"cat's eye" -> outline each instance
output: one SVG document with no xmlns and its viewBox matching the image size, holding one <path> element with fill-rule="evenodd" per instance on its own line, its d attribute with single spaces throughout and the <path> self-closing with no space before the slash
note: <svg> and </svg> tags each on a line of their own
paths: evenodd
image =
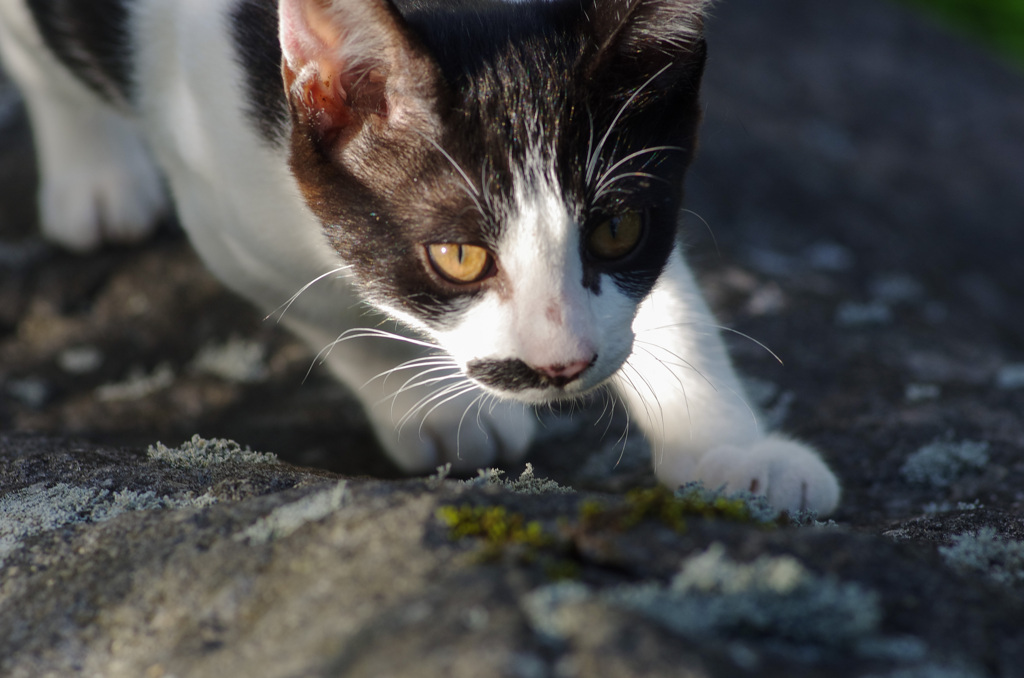
<svg viewBox="0 0 1024 678">
<path fill-rule="evenodd" d="M 429 260 L 433 268 L 441 277 L 454 284 L 468 284 L 480 281 L 489 276 L 493 269 L 493 260 L 489 251 L 480 246 L 454 243 L 427 244 L 427 252 Z"/>
<path fill-rule="evenodd" d="M 643 234 L 644 224 L 642 212 L 631 210 L 601 222 L 588 236 L 587 245 L 591 254 L 600 259 L 607 260 L 613 260 L 620 259 L 631 253 L 637 246 Z"/>
</svg>

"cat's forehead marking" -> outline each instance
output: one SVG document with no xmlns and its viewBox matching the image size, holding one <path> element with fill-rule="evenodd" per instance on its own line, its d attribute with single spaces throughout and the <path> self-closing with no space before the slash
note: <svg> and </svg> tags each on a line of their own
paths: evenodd
<svg viewBox="0 0 1024 678">
<path fill-rule="evenodd" d="M 539 297 L 536 301 L 541 302 L 544 296 L 556 295 L 564 285 L 563 279 L 566 273 L 582 269 L 578 253 L 578 226 L 565 200 L 553 167 L 547 166 L 539 152 L 534 152 L 530 161 L 519 173 L 513 184 L 513 200 L 505 227 L 500 240 L 498 256 L 518 290 L 530 290 Z M 551 304 L 545 301 L 536 308 L 541 309 L 549 308 Z"/>
</svg>

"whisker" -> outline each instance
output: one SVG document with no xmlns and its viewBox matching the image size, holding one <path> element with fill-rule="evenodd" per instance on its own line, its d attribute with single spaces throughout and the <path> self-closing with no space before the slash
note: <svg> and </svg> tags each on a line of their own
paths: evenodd
<svg viewBox="0 0 1024 678">
<path fill-rule="evenodd" d="M 593 151 L 594 131 L 595 127 L 594 122 L 593 115 L 588 103 L 586 108 L 588 117 L 589 125 L 587 151 L 586 155 L 588 171 L 586 176 L 586 180 L 589 185 L 591 177 L 591 172 L 589 169 L 594 161 Z"/>
<path fill-rule="evenodd" d="M 323 279 L 332 275 L 352 268 L 352 265 L 343 265 L 322 274 L 318 276 L 303 286 L 289 299 L 263 318 L 264 322 L 280 311 L 277 321 L 279 324 L 286 313 L 299 297 L 312 286 Z"/>
<path fill-rule="evenodd" d="M 644 383 L 655 402 L 658 408 L 662 430 L 662 435 L 659 439 L 664 439 L 664 427 L 665 423 L 664 412 L 660 399 L 650 383 L 643 375 L 641 371 L 627 359 L 622 367 L 629 367 Z M 648 421 L 653 428 L 655 421 L 652 412 L 648 403 L 639 390 L 634 382 L 624 373 L 623 369 L 618 373 L 627 378 L 628 382 L 640 399 L 647 414 Z M 656 465 L 660 464 L 664 453 L 664 446 L 657 450 L 652 450 L 652 455 L 655 459 Z M 685 397 L 684 392 L 684 401 L 686 404 L 688 420 L 692 423 L 692 419 L 689 419 L 690 415 L 689 404 Z M 692 432 L 692 424 L 690 428 Z"/>
<path fill-rule="evenodd" d="M 640 177 L 667 184 L 672 184 L 667 179 L 648 173 L 638 171 L 636 172 L 619 174 L 613 177 L 609 180 L 598 185 L 595 191 L 595 199 L 600 197 L 607 193 L 610 186 L 616 182 L 625 179 Z"/>
<path fill-rule="evenodd" d="M 477 414 L 476 418 L 478 427 L 488 439 L 486 429 L 481 423 L 480 416 L 483 406 L 478 404 L 482 401 L 486 402 L 488 393 L 482 392 L 468 404 L 460 418 L 456 431 L 456 454 L 457 458 L 461 459 L 461 431 L 463 423 L 470 410 L 477 405 Z"/>
<path fill-rule="evenodd" d="M 419 400 L 401 417 L 396 425 L 397 429 L 401 429 L 424 409 L 436 400 L 443 398 L 457 392 L 461 392 L 467 389 L 467 383 L 461 380 L 460 382 L 437 389 Z"/>
<path fill-rule="evenodd" d="M 347 329 L 322 348 L 311 361 L 309 368 L 303 378 L 303 384 L 308 379 L 314 367 L 325 363 L 335 346 L 345 341 L 363 338 L 371 338 L 388 339 L 434 350 L 435 354 L 431 356 L 423 356 L 424 359 L 435 358 L 442 358 L 447 355 L 440 347 L 433 343 L 412 338 L 376 328 L 360 327 Z M 373 377 L 367 384 L 377 378 Z"/>
<path fill-rule="evenodd" d="M 764 350 L 770 355 L 781 365 L 785 364 L 780 357 L 763 343 L 749 335 L 729 327 L 708 324 L 708 326 L 721 331 L 731 333 L 737 335 L 750 341 Z"/>
<path fill-rule="evenodd" d="M 448 373 L 438 377 L 425 378 L 428 374 L 450 369 L 445 367 L 438 367 L 418 373 L 407 381 L 396 391 L 388 397 L 396 397 L 401 394 L 425 386 L 446 381 L 456 378 L 464 379 L 464 376 L 458 371 L 448 371 Z"/>
<path fill-rule="evenodd" d="M 424 133 L 412 127 L 415 132 L 434 147 L 451 165 L 462 178 L 465 192 L 471 199 L 481 215 L 487 214 L 480 201 L 481 195 L 480 190 L 471 181 L 468 175 L 449 153 L 439 144 Z"/>
<path fill-rule="evenodd" d="M 708 221 L 695 211 L 682 207 L 681 212 L 691 215 L 701 221 L 704 225 L 709 234 L 712 239 L 717 255 L 721 260 L 722 255 L 716 236 Z"/>
<path fill-rule="evenodd" d="M 651 358 L 667 370 L 677 381 L 680 391 L 682 395 L 686 412 L 688 430 L 692 438 L 693 424 L 692 414 L 687 391 L 683 381 L 682 377 L 669 367 L 669 364 L 654 354 L 651 350 L 639 345 L 647 342 L 635 340 L 635 344 L 651 356 Z M 717 393 L 717 388 L 698 370 L 693 365 L 681 358 L 676 354 L 660 346 L 654 345 L 658 348 L 662 348 L 685 364 L 675 366 L 689 369 L 700 375 Z"/>
<path fill-rule="evenodd" d="M 640 370 L 627 359 L 624 364 L 634 371 L 650 392 L 657 406 L 659 414 L 659 420 L 664 431 L 664 422 L 665 420 L 663 407 L 657 392 L 652 385 Z M 650 423 L 654 423 L 653 418 Z"/>
<path fill-rule="evenodd" d="M 431 370 L 420 372 L 415 375 L 408 380 L 396 391 L 380 399 L 376 404 L 381 404 L 390 399 L 392 403 L 391 413 L 394 418 L 394 409 L 400 395 L 415 389 L 442 383 L 454 380 L 463 380 L 464 378 L 460 371 L 452 371 L 447 374 L 437 377 L 426 378 L 427 374 L 432 372 L 436 372 L 449 368 L 439 367 Z M 433 392 L 424 397 L 426 399 L 430 397 Z"/>
<path fill-rule="evenodd" d="M 691 371 L 698 372 L 690 363 L 683 361 L 680 363 L 669 363 L 655 355 L 653 351 L 645 346 L 639 344 L 647 343 L 634 340 L 635 345 L 646 353 L 654 360 L 664 367 L 673 366 L 693 370 Z M 673 370 L 667 370 L 677 382 L 681 391 L 684 395 L 685 400 L 685 387 L 683 383 L 682 377 Z"/>
<path fill-rule="evenodd" d="M 651 351 L 645 348 L 644 350 L 650 354 L 656 360 L 667 368 L 671 365 L 691 370 L 701 377 L 716 393 L 720 392 L 719 387 L 713 382 L 700 370 L 674 352 L 662 346 L 648 342 L 644 342 L 640 340 L 635 340 L 635 343 L 649 345 L 664 351 L 681 362 L 679 363 L 670 363 L 660 359 L 653 355 Z M 756 429 L 760 431 L 760 425 L 756 411 L 751 405 L 743 393 L 737 391 L 731 387 L 725 386 L 725 390 L 738 399 L 744 406 L 747 410 Z M 678 380 L 679 376 L 673 373 Z M 684 400 L 686 396 L 683 390 Z M 688 403 L 686 408 L 689 410 Z"/>
<path fill-rule="evenodd" d="M 603 185 L 605 179 L 619 167 L 633 159 L 646 154 L 656 153 L 662 151 L 669 151 L 686 152 L 686 149 L 676 146 L 656 146 L 643 149 L 632 153 L 620 159 L 603 172 L 598 179 L 598 186 Z"/>
<path fill-rule="evenodd" d="M 438 401 L 428 410 L 422 416 L 419 428 L 419 434 L 422 435 L 422 429 L 425 422 L 433 412 L 447 403 L 473 391 L 476 387 L 473 383 L 468 383 L 461 386 L 455 385 L 437 396 Z"/>
<path fill-rule="evenodd" d="M 609 404 L 610 404 L 608 388 L 606 384 L 602 384 L 599 390 L 602 396 L 603 405 L 602 410 L 593 425 L 595 428 L 600 425 L 606 414 L 608 415 L 609 421 L 604 432 L 603 431 L 602 438 L 607 432 L 607 427 L 610 427 L 611 421 L 614 415 L 614 406 L 609 412 Z"/>
<path fill-rule="evenodd" d="M 620 452 L 613 468 L 617 468 L 623 459 L 628 442 L 628 434 L 630 421 L 628 407 L 623 407 L 626 418 L 626 424 L 617 442 L 621 442 Z M 606 435 L 611 426 L 616 405 L 617 396 L 611 387 L 606 386 L 604 390 L 607 400 L 611 405 L 611 413 L 609 420 L 602 437 Z"/>
<path fill-rule="evenodd" d="M 729 327 L 703 322 L 685 322 L 665 325 L 656 327 L 639 329 L 639 333 L 644 333 L 661 330 L 693 325 L 699 325 L 736 335 L 741 337 L 750 341 L 765 351 L 781 365 L 785 365 L 784 361 L 772 350 L 767 345 L 747 334 Z"/>
<path fill-rule="evenodd" d="M 441 347 L 434 343 L 409 337 L 377 328 L 361 327 L 348 329 L 340 335 L 334 344 L 354 339 L 367 338 L 376 338 L 389 339 L 439 351 L 442 354 L 446 354 Z"/>
<path fill-rule="evenodd" d="M 316 354 L 312 360 L 303 378 L 302 383 L 304 384 L 312 372 L 313 368 L 317 365 L 323 365 L 327 359 L 331 351 L 342 339 L 344 332 L 333 341 L 330 342 Z"/>
<path fill-rule="evenodd" d="M 613 422 L 616 408 L 616 398 L 614 387 L 608 382 L 601 384 L 596 393 L 599 393 L 603 402 L 602 411 L 595 421 L 593 425 L 596 429 L 607 414 L 607 422 L 605 425 L 600 438 L 603 441 L 607 436 Z M 623 447 L 617 460 L 615 466 L 617 467 L 623 456 L 625 448 Z M 619 437 L 616 442 L 621 442 L 626 432 L 625 430 Z M 628 410 L 627 413 L 626 411 L 628 429 Z"/>
<path fill-rule="evenodd" d="M 625 372 L 625 368 L 628 367 L 636 373 L 636 368 L 630 364 L 628 358 L 623 364 L 622 368 L 616 373 L 616 377 L 620 377 L 625 380 L 627 384 L 637 395 L 647 414 L 648 421 L 653 425 L 653 416 L 647 401 L 632 379 Z"/>
<path fill-rule="evenodd" d="M 630 411 L 628 406 L 624 406 L 623 408 L 626 418 L 626 424 L 621 435 L 616 442 L 622 445 L 619 458 L 616 463 L 616 467 L 623 456 L 628 442 L 629 432 L 632 421 L 631 420 Z M 632 385 L 627 379 L 626 383 L 632 387 Z M 612 394 L 613 400 L 613 407 L 614 405 L 614 393 Z M 624 396 L 620 394 L 618 398 L 623 398 Z M 618 373 L 615 378 L 618 378 Z"/>
<path fill-rule="evenodd" d="M 364 388 L 374 381 L 383 378 L 385 383 L 390 376 L 399 372 L 424 367 L 434 367 L 447 366 L 456 368 L 458 367 L 454 360 L 445 356 L 439 356 L 435 357 L 430 356 L 412 359 L 397 366 L 381 372 L 371 378 L 363 384 L 360 388 Z"/>
<path fill-rule="evenodd" d="M 691 363 L 674 352 L 658 344 L 635 339 L 633 343 L 637 344 L 657 361 L 663 365 L 667 365 L 667 363 L 654 355 L 650 349 L 644 347 L 651 346 L 667 353 L 679 361 L 675 366 L 685 368 L 691 370 L 701 377 L 717 394 L 718 388 L 702 371 L 698 369 Z"/>
<path fill-rule="evenodd" d="M 633 102 L 651 83 L 665 72 L 673 63 L 669 63 L 653 75 L 639 87 L 632 94 L 620 108 L 614 117 L 605 133 L 602 137 L 589 160 L 585 177 L 588 185 L 590 184 L 598 161 L 606 143 L 615 127 L 628 108 Z"/>
</svg>

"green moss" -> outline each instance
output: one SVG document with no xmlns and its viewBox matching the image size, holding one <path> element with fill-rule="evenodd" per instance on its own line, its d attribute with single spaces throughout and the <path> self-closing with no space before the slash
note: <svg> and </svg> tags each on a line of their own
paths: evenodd
<svg viewBox="0 0 1024 678">
<path fill-rule="evenodd" d="M 605 503 L 597 500 L 589 499 L 581 503 L 579 510 L 579 514 L 582 521 L 586 523 L 598 522 L 607 514 L 608 508 Z"/>
<path fill-rule="evenodd" d="M 547 578 L 552 582 L 577 580 L 581 575 L 581 567 L 578 562 L 565 558 L 553 558 L 547 560 L 544 564 L 544 571 Z"/>
<path fill-rule="evenodd" d="M 528 521 L 522 514 L 511 512 L 500 506 L 481 507 L 468 505 L 456 506 L 447 505 L 439 507 L 435 515 L 449 530 L 451 540 L 476 539 L 483 541 L 476 555 L 481 562 L 494 562 L 509 558 L 515 562 L 540 566 L 547 578 L 553 582 L 579 578 L 581 565 L 566 554 L 570 551 L 568 540 L 547 531 L 539 521 Z"/>
<path fill-rule="evenodd" d="M 451 538 L 455 540 L 471 537 L 480 537 L 489 545 L 500 548 L 511 544 L 521 544 L 537 548 L 545 546 L 552 542 L 552 537 L 546 533 L 538 521 L 527 521 L 523 515 L 509 512 L 502 506 L 481 507 L 468 505 L 456 506 L 441 506 L 437 511 L 437 518 L 449 528 Z"/>
<path fill-rule="evenodd" d="M 624 526 L 628 528 L 636 525 L 645 520 L 657 520 L 678 532 L 684 532 L 686 528 L 685 517 L 689 512 L 683 502 L 677 500 L 672 493 L 662 486 L 652 488 L 631 490 L 626 496 L 626 513 L 624 517 Z"/>
<path fill-rule="evenodd" d="M 747 493 L 727 494 L 706 490 L 699 482 L 682 487 L 675 493 L 664 487 L 636 489 L 617 499 L 606 501 L 589 499 L 579 503 L 577 520 L 564 516 L 557 520 L 557 528 L 546 528 L 539 521 L 529 521 L 521 514 L 509 511 L 501 506 L 444 505 L 437 509 L 436 518 L 448 528 L 451 540 L 478 539 L 483 542 L 480 556 L 489 561 L 512 555 L 522 561 L 542 563 L 549 578 L 556 580 L 578 578 L 581 565 L 578 544 L 601 532 L 623 532 L 649 521 L 660 523 L 679 533 L 685 532 L 688 518 L 726 520 L 762 527 L 777 525 L 776 514 L 763 500 Z"/>
<path fill-rule="evenodd" d="M 580 518 L 583 525 L 590 528 L 605 527 L 621 530 L 629 529 L 646 520 L 657 521 L 681 533 L 686 530 L 688 518 L 716 519 L 765 526 L 775 526 L 775 512 L 764 504 L 762 500 L 746 493 L 725 494 L 718 491 L 708 491 L 699 482 L 683 486 L 675 492 L 661 486 L 652 488 L 638 489 L 628 492 L 624 501 L 609 505 L 593 500 L 584 502 L 580 508 Z"/>
</svg>

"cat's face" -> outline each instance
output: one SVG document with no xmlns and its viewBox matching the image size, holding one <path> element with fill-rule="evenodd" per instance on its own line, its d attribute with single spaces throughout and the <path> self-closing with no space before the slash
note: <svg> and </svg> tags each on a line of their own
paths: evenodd
<svg viewBox="0 0 1024 678">
<path fill-rule="evenodd" d="M 539 403 L 586 392 L 615 373 L 633 349 L 632 321 L 638 305 L 654 285 L 673 248 L 683 175 L 694 151 L 703 45 L 699 38 L 699 2 L 681 0 L 598 3 L 585 14 L 577 4 L 490 5 L 441 15 L 407 9 L 404 18 L 388 3 L 346 18 L 312 0 L 287 0 L 282 5 L 282 41 L 293 114 L 292 165 L 307 200 L 368 301 L 432 335 L 471 377 L 491 392 Z M 650 31 L 657 18 L 667 31 L 666 11 L 678 24 L 670 37 L 657 37 Z M 331 46 L 329 57 L 309 53 L 310 39 Z M 369 38 L 349 28 L 361 21 L 378 26 Z"/>
</svg>

